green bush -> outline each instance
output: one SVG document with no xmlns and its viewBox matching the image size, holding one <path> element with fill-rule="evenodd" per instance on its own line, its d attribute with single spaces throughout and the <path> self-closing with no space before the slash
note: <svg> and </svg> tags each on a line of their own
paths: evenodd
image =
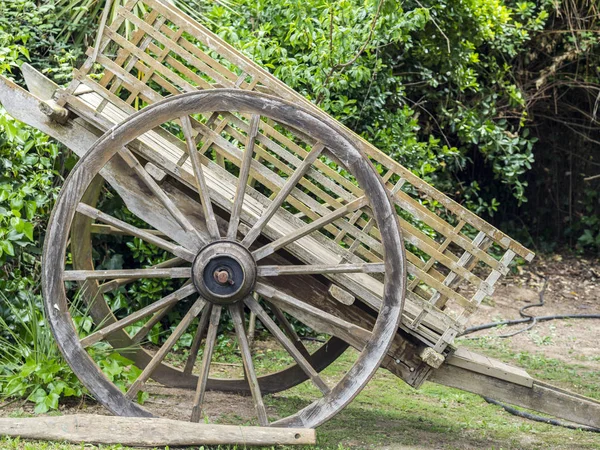
<svg viewBox="0 0 600 450">
<path fill-rule="evenodd" d="M 44 318 L 43 310 L 34 296 L 28 296 L 28 301 L 23 302 L 21 307 L 17 307 L 14 302 L 8 301 L 4 295 L 0 295 L 0 301 L 9 312 L 10 324 L 0 317 L 0 372 L 0 392 L 3 399 L 20 398 L 35 402 L 35 413 L 44 413 L 52 409 L 58 409 L 59 398 L 72 397 L 79 397 L 84 394 L 82 386 L 62 357 Z"/>
<path fill-rule="evenodd" d="M 543 28 L 551 2 L 509 4 L 505 2 L 488 0 L 417 2 L 322 0 L 268 2 L 257 5 L 254 1 L 238 0 L 235 10 L 216 5 L 204 14 L 214 31 L 274 73 L 278 77 L 425 179 L 459 199 L 469 196 L 475 201 L 466 204 L 481 214 L 494 215 L 494 198 L 470 180 L 458 180 L 480 157 L 492 176 L 485 183 L 496 184 L 512 193 L 517 202 L 526 202 L 524 174 L 530 169 L 533 161 L 532 148 L 535 140 L 523 126 L 526 118 L 525 100 L 506 63 L 520 51 L 533 32 Z"/>
<path fill-rule="evenodd" d="M 78 398 L 87 395 L 87 391 L 73 373 L 59 351 L 47 322 L 39 296 L 30 295 L 19 305 L 0 294 L 0 303 L 8 313 L 9 320 L 0 317 L 0 397 L 5 400 L 14 399 L 22 399 L 35 403 L 35 413 L 42 413 L 58 409 L 59 401 L 72 397 Z M 99 343 L 92 347 L 90 354 L 107 377 L 124 392 L 137 378 L 141 372 L 130 360 L 122 356 L 106 344 Z M 75 317 L 74 324 L 82 338 L 95 330 L 85 311 L 78 311 L 76 301 L 71 314 Z M 148 394 L 141 390 L 138 394 L 138 399 L 142 404 Z"/>
</svg>

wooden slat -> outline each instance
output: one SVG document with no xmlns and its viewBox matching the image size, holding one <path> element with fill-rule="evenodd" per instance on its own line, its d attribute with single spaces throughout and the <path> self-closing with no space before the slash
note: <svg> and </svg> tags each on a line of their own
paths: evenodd
<svg viewBox="0 0 600 450">
<path fill-rule="evenodd" d="M 363 144 L 363 149 L 368 155 L 404 178 L 410 183 L 440 203 L 459 218 L 464 220 L 471 225 L 485 232 L 502 246 L 511 249 L 528 260 L 533 257 L 533 253 L 484 221 L 480 218 L 429 185 L 396 162 L 359 137 L 355 135 Z M 254 64 L 247 58 L 221 39 L 211 33 L 204 27 L 194 21 L 185 14 L 172 7 L 160 4 L 156 6 L 171 20 L 184 19 L 186 31 L 197 37 L 209 47 L 230 61 L 235 61 L 236 65 L 249 73 L 261 78 L 261 83 L 274 92 L 285 98 L 295 101 L 299 101 L 304 105 L 318 111 L 313 105 L 267 72 Z M 152 5 L 157 3 L 151 0 Z"/>
<path fill-rule="evenodd" d="M 145 45 L 140 46 L 140 50 L 144 51 L 147 48 L 152 52 L 156 54 L 156 61 L 162 63 L 163 60 L 168 56 L 169 50 L 168 48 L 160 49 L 152 44 L 149 40 L 147 44 L 144 42 Z M 150 79 L 155 75 L 149 69 L 142 80 L 141 80 L 143 84 L 147 84 Z M 130 97 L 125 101 L 131 104 L 135 101 L 139 91 L 135 91 L 130 94 Z M 127 66 L 133 66 L 132 61 Z M 152 48 L 155 47 L 156 51 Z"/>
<path fill-rule="evenodd" d="M 128 72 L 132 70 L 132 68 L 138 64 L 138 59 L 122 48 L 118 51 L 118 56 L 115 62 L 118 66 L 123 66 L 124 70 Z M 141 51 L 145 51 L 151 43 L 151 37 L 142 32 L 144 30 L 137 29 L 135 32 L 136 36 L 129 40 L 132 44 L 140 48 Z M 154 27 L 162 25 L 166 19 L 162 17 L 156 17 L 156 13 L 152 12 L 149 17 L 155 17 L 147 22 L 152 23 Z M 116 93 L 121 81 L 117 80 L 110 87 L 111 92 Z M 110 39 L 106 35 L 105 39 Z M 116 33 L 118 29 L 114 29 Z M 135 37 L 139 34 L 139 38 Z M 123 18 L 117 18 L 121 20 Z"/>
<path fill-rule="evenodd" d="M 511 382 L 518 385 L 529 387 L 533 387 L 533 379 L 525 370 L 505 364 L 499 361 L 471 351 L 465 348 L 459 347 L 447 360 L 447 364 L 454 366 L 463 368 L 471 371 Z"/>
<path fill-rule="evenodd" d="M 136 16 L 127 11 L 122 11 L 120 10 L 118 14 L 134 24 L 144 31 L 158 42 L 164 45 L 184 59 L 189 64 L 200 69 L 203 72 L 210 76 L 210 77 L 223 84 L 223 87 L 233 87 L 234 82 L 226 79 L 218 72 L 214 70 L 203 62 L 203 61 L 178 44 L 169 39 L 168 37 L 153 28 Z M 183 40 L 185 42 L 189 41 Z"/>
<path fill-rule="evenodd" d="M 144 31 L 138 28 L 131 37 L 131 43 L 137 46 L 145 35 Z M 124 64 L 129 54 L 123 50 L 116 58 L 115 63 L 120 66 Z M 153 10 L 143 19 L 148 23 L 154 23 L 158 16 L 158 11 Z M 112 74 L 104 74 L 99 83 L 102 87 L 107 87 L 112 78 Z M 117 31 L 120 25 L 125 20 L 121 17 L 117 17 L 117 18 L 110 27 L 111 30 Z M 104 35 L 105 42 L 109 43 L 109 39 Z M 100 47 L 100 51 L 102 51 L 104 47 Z"/>
<path fill-rule="evenodd" d="M 173 83 L 179 86 L 184 91 L 188 92 L 196 90 L 196 88 L 156 60 L 151 56 L 132 44 L 123 37 L 109 29 L 106 29 L 105 34 L 116 43 L 136 57 L 154 71 L 162 75 Z M 138 84 L 145 84 L 138 80 Z"/>
<path fill-rule="evenodd" d="M 189 33 L 195 36 L 212 50 L 231 61 L 235 61 L 236 65 L 246 72 L 261 78 L 261 83 L 269 89 L 284 98 L 300 102 L 304 105 L 322 114 L 319 110 L 280 81 L 258 66 L 221 39 L 177 9 L 163 4 L 158 4 L 152 0 L 147 1 L 155 6 L 166 16 L 171 20 L 181 21 L 181 26 L 186 28 Z M 489 235 L 505 248 L 510 248 L 518 254 L 529 260 L 533 257 L 533 253 L 484 221 L 480 218 L 429 185 L 388 156 L 382 153 L 359 136 L 355 135 L 361 142 L 363 150 L 371 157 L 401 176 L 432 198 L 437 200 L 456 216 Z"/>
<path fill-rule="evenodd" d="M 243 448 L 249 446 L 272 447 L 286 445 L 316 445 L 316 434 L 314 429 L 302 428 L 285 428 L 208 424 L 200 424 L 168 419 L 76 414 L 67 416 L 24 418 L 0 418 L 0 435 L 72 443 L 79 448 L 88 448 L 82 443 L 90 443 L 154 448 L 158 447 L 165 448 L 220 446 L 237 446 Z"/>
</svg>

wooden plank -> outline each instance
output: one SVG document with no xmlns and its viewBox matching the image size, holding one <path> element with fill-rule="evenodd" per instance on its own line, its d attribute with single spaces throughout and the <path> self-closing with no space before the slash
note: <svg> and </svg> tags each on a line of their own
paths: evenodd
<svg viewBox="0 0 600 450">
<path fill-rule="evenodd" d="M 153 45 L 148 36 L 144 43 L 140 46 L 140 50 L 145 52 L 146 49 L 148 49 L 156 54 L 155 58 L 157 62 L 162 63 L 169 53 L 169 49 L 167 48 L 161 49 Z M 145 84 L 147 84 L 151 78 L 152 79 L 156 78 L 155 74 L 149 70 L 144 75 L 141 81 Z M 126 102 L 131 104 L 135 102 L 139 93 L 140 92 L 135 91 L 130 94 Z M 134 64 L 132 64 L 134 56 L 132 56 L 130 62 L 128 66 L 137 66 L 137 62 Z M 129 67 L 129 72 L 131 69 Z M 146 40 L 148 41 L 146 44 Z"/>
<path fill-rule="evenodd" d="M 268 446 L 291 445 L 316 445 L 316 434 L 314 429 L 261 427 L 208 424 L 201 424 L 169 419 L 126 417 L 78 414 L 63 416 L 27 418 L 0 418 L 0 435 L 30 439 L 57 441 L 78 444 L 83 443 L 132 446 L 137 447 L 173 447 L 209 445 Z"/>
<path fill-rule="evenodd" d="M 119 11 L 117 14 L 130 21 L 144 31 L 158 42 L 159 42 L 184 59 L 190 65 L 197 68 L 208 75 L 216 81 L 220 82 L 225 87 L 233 87 L 234 81 L 228 80 L 219 73 L 207 65 L 200 59 L 177 43 L 176 43 L 163 34 L 147 24 L 136 16 L 127 11 Z M 183 42 L 189 42 L 184 39 Z M 114 39 L 112 35 L 110 39 Z"/>
<path fill-rule="evenodd" d="M 130 72 L 135 67 L 139 67 L 140 62 L 136 56 L 132 55 L 125 49 L 121 48 L 117 53 L 118 54 L 117 59 L 115 62 L 118 66 L 123 67 L 125 71 Z M 145 51 L 151 44 L 152 39 L 141 30 L 137 29 L 133 37 L 129 39 L 132 44 L 138 47 L 141 51 Z M 159 17 L 157 18 L 156 12 L 152 11 L 150 14 L 150 20 L 147 20 L 148 23 L 153 23 L 155 28 L 162 25 L 166 19 Z M 116 80 L 110 87 L 111 92 L 116 93 L 122 83 L 120 80 Z M 137 97 L 138 93 L 133 90 L 127 102 L 131 103 L 133 97 Z M 113 28 L 116 33 L 118 30 Z M 122 20 L 119 16 L 117 19 Z M 152 78 L 152 74 L 148 76 Z M 147 82 L 146 78 L 143 82 Z"/>
<path fill-rule="evenodd" d="M 178 92 L 182 91 L 187 92 L 196 90 L 196 88 L 185 80 L 159 62 L 150 55 L 141 50 L 119 34 L 108 29 L 104 32 L 109 38 L 129 52 L 139 60 L 142 61 L 155 72 L 159 73 L 176 85 L 180 87 L 180 90 L 175 90 Z M 138 84 L 145 85 L 143 82 L 138 80 Z"/>
<path fill-rule="evenodd" d="M 136 29 L 130 40 L 132 44 L 137 46 L 145 35 L 144 31 L 140 29 Z M 119 66 L 123 65 L 130 54 L 124 51 L 118 53 L 115 63 Z M 158 11 L 153 10 L 143 19 L 148 23 L 154 23 L 158 16 Z M 98 83 L 106 88 L 112 79 L 112 74 L 104 74 Z M 116 32 L 124 19 L 119 17 L 111 24 L 110 29 Z M 143 48 L 151 41 L 147 36 L 139 47 Z M 111 40 L 104 36 L 104 41 L 107 43 Z M 103 49 L 101 46 L 100 48 L 101 52 Z"/>
<path fill-rule="evenodd" d="M 460 274 L 463 278 L 468 279 L 469 282 L 478 286 L 482 286 L 486 283 L 483 282 L 469 271 L 463 269 L 453 261 L 453 255 L 451 253 L 445 254 L 443 253 L 435 254 L 435 247 L 431 246 L 423 251 L 434 253 L 434 258 L 428 262 L 428 266 L 423 267 L 421 261 L 409 254 L 409 258 L 414 265 L 412 272 L 417 275 L 417 279 L 422 279 L 427 284 L 439 290 L 440 288 L 444 290 L 443 284 L 438 283 L 440 281 L 441 274 L 433 268 L 434 261 L 441 262 L 439 263 Z M 379 257 L 371 251 L 358 245 L 360 241 L 362 243 L 368 247 L 377 248 L 378 243 L 376 239 L 372 240 L 368 237 L 371 232 L 369 229 L 366 234 L 364 231 L 353 228 L 346 222 L 347 229 L 343 229 L 346 234 L 348 229 L 355 234 L 358 234 L 358 239 L 353 241 L 348 239 L 343 242 L 349 243 L 352 251 L 358 251 L 360 255 L 371 261 L 378 261 Z M 448 291 L 451 293 L 450 297 L 454 300 L 458 301 L 461 305 L 466 306 L 468 309 L 467 313 L 471 311 L 474 303 L 460 297 L 456 297 L 457 294 L 451 289 Z M 310 207 L 308 209 L 304 208 L 300 209 L 314 219 L 317 217 Z M 419 248 L 423 249 L 420 240 L 408 235 L 412 238 Z M 495 260 L 487 255 L 483 257 L 484 260 L 487 257 L 489 263 L 495 264 Z M 455 232 L 451 237 L 459 241 L 462 237 Z M 328 231 L 333 232 L 338 231 L 331 227 L 328 227 Z M 160 29 L 166 33 L 174 33 L 166 29 Z M 418 202 L 413 202 L 416 204 L 410 206 L 418 208 Z M 425 208 L 424 209 L 426 214 L 431 214 L 431 212 Z M 265 136 L 265 142 L 273 142 Z M 337 201 L 337 200 L 329 198 L 329 203 Z M 388 171 L 387 176 L 390 177 L 393 171 Z M 464 246 L 464 242 L 458 242 L 459 245 Z M 421 267 L 426 268 L 426 270 L 419 271 Z M 282 165 L 281 169 L 286 169 L 288 168 Z M 444 221 L 440 221 L 442 225 L 446 225 Z M 295 205 L 303 206 L 294 201 Z M 312 190 L 312 186 L 308 185 L 308 188 Z M 374 230 L 372 234 L 376 235 L 376 230 Z M 203 55 L 210 59 L 204 52 Z M 340 227 L 340 222 L 335 225 Z M 182 46 L 185 39 L 182 39 Z M 313 205 L 308 205 L 315 207 L 314 203 Z M 432 278 L 427 278 L 428 275 Z M 320 196 L 323 197 L 319 192 Z M 469 314 L 464 314 L 465 316 Z"/>
<path fill-rule="evenodd" d="M 470 272 L 463 269 L 464 268 L 456 264 L 446 256 L 438 252 L 432 247 L 423 243 L 417 239 L 413 239 L 410 242 L 426 252 L 440 260 L 445 265 L 451 269 L 457 271 L 459 274 L 478 287 L 483 283 L 483 281 Z M 472 303 L 465 300 L 459 297 L 458 300 L 460 304 L 467 307 L 471 312 L 472 308 Z M 425 278 L 422 273 L 415 270 L 415 274 L 421 279 Z M 433 285 L 436 289 L 441 286 L 441 290 L 445 288 L 436 282 Z M 367 245 L 374 246 L 378 243 L 370 242 L 366 242 Z M 413 235 L 409 234 L 409 238 Z M 414 265 L 416 261 L 412 261 Z M 428 282 L 429 285 L 433 283 Z"/>
<path fill-rule="evenodd" d="M 365 295 L 370 295 L 365 291 L 364 286 L 363 286 L 359 283 L 360 284 L 355 284 L 353 285 L 358 286 L 354 289 L 361 290 L 362 288 L 362 294 L 359 294 L 364 298 Z M 376 301 L 374 297 L 373 300 L 369 303 L 371 303 L 374 301 Z M 410 309 L 410 305 L 409 308 L 407 309 Z M 435 326 L 434 328 L 436 328 Z"/>
<path fill-rule="evenodd" d="M 600 402 L 595 400 L 572 394 L 544 383 L 534 380 L 531 387 L 524 386 L 505 380 L 472 371 L 468 369 L 449 364 L 445 364 L 431 373 L 429 381 L 460 389 L 514 405 L 526 408 L 580 424 L 593 427 L 600 428 Z"/>
<path fill-rule="evenodd" d="M 460 346 L 452 355 L 448 357 L 446 362 L 450 365 L 467 369 L 473 372 L 479 373 L 496 378 L 508 381 L 522 386 L 533 387 L 533 378 L 523 369 L 511 366 L 502 362 L 471 351 Z"/>
<path fill-rule="evenodd" d="M 234 84 L 238 84 L 238 77 L 232 72 L 213 58 L 209 56 L 196 45 L 196 44 L 184 39 L 181 43 L 181 47 L 188 51 L 210 68 L 209 72 L 213 74 L 213 78 L 218 84 L 214 87 L 234 87 Z"/>
<path fill-rule="evenodd" d="M 255 64 L 239 52 L 182 12 L 173 7 L 160 3 L 155 6 L 171 20 L 186 28 L 187 32 L 196 37 L 214 51 L 235 64 L 247 73 L 259 78 L 261 83 L 273 93 L 293 101 L 300 101 L 303 105 L 312 109 L 318 113 L 325 114 L 309 102 L 266 71 Z M 442 205 L 461 219 L 492 236 L 496 241 L 505 248 L 510 248 L 530 261 L 534 254 L 463 207 L 429 185 L 386 155 L 380 152 L 361 138 L 355 135 L 363 150 L 374 159 L 395 172 L 429 196 L 439 201 Z M 150 1 L 153 5 L 158 2 Z"/>
<path fill-rule="evenodd" d="M 466 250 L 457 262 L 458 265 L 466 268 L 466 270 L 470 271 L 474 268 L 478 261 L 478 259 L 472 254 L 467 251 Z M 473 240 L 473 243 L 476 247 L 481 248 L 486 251 L 491 241 L 484 232 L 479 232 Z M 430 302 L 442 309 L 445 305 L 449 297 L 442 296 L 438 291 L 431 299 Z M 449 287 L 453 287 L 459 284 L 460 282 L 455 273 L 449 273 L 443 283 Z M 486 282 L 483 282 L 478 288 L 478 290 L 485 290 L 487 295 L 491 295 L 492 285 L 490 285 Z M 459 225 L 464 224 L 464 221 L 460 221 Z"/>
<path fill-rule="evenodd" d="M 405 210 L 410 213 L 419 220 L 428 225 L 439 233 L 450 239 L 464 249 L 473 254 L 492 268 L 497 268 L 499 264 L 494 258 L 472 244 L 468 239 L 461 235 L 453 232 L 453 227 L 434 214 L 421 204 L 402 191 L 398 191 L 393 198 L 396 203 Z"/>
<path fill-rule="evenodd" d="M 277 166 L 278 169 L 290 176 L 296 171 L 287 164 L 290 164 L 297 168 L 309 157 L 311 152 L 304 152 L 303 159 L 298 158 L 295 154 L 281 147 L 266 135 L 263 128 L 263 133 L 256 138 L 265 147 L 275 153 L 280 159 L 271 155 L 263 150 L 260 156 Z M 298 182 L 334 208 L 339 206 L 339 201 L 328 194 L 308 179 L 302 178 Z M 312 168 L 311 163 L 310 171 L 305 175 L 313 176 L 322 182 L 325 186 L 335 192 L 343 198 L 349 200 L 354 199 L 349 193 L 335 186 L 327 177 L 319 176 L 318 172 Z M 224 130 L 238 140 L 244 141 L 245 137 L 232 126 L 227 125 Z M 243 129 L 247 127 L 245 123 L 229 113 L 223 115 L 231 119 L 232 123 Z M 316 164 L 316 160 L 312 163 Z"/>
<path fill-rule="evenodd" d="M 297 188 L 293 188 L 291 196 L 287 197 L 288 202 L 314 220 L 319 218 L 319 214 L 323 216 L 331 212 L 327 207 Z M 197 128 L 203 135 L 209 137 L 214 143 L 217 146 L 225 152 L 222 154 L 235 163 L 239 164 L 241 150 L 211 129 L 204 124 L 198 123 Z M 285 179 L 273 173 L 264 166 L 253 160 L 252 164 L 254 177 L 271 190 L 277 192 L 285 185 Z M 354 227 L 345 220 L 340 220 L 335 223 L 350 233 L 359 236 L 364 240 L 366 244 L 377 249 L 382 253 L 382 248 L 381 243 L 372 238 L 360 230 Z M 324 228 L 331 232 L 338 233 L 337 229 L 333 228 L 329 225 Z M 336 200 L 333 206 L 343 207 Z"/>
<path fill-rule="evenodd" d="M 96 139 L 96 135 L 91 132 L 92 126 L 85 127 L 85 122 L 81 119 L 75 119 L 66 127 L 47 121 L 39 110 L 34 97 L 14 84 L 3 91 L 0 83 L 0 99 L 10 113 L 58 139 L 82 156 Z M 394 362 L 398 359 L 406 362 L 410 351 L 400 350 L 408 345 L 408 340 L 399 337 L 394 355 L 398 356 L 385 358 L 384 365 L 413 385 L 423 378 L 417 363 L 412 363 L 408 366 Z M 105 116 L 92 113 L 95 105 L 99 104 L 101 98 L 95 93 L 90 93 L 83 96 L 71 98 L 70 108 L 75 108 L 76 113 L 85 117 L 91 124 L 102 129 L 108 129 L 115 123 L 107 120 Z M 117 186 L 121 195 L 127 194 L 128 208 L 141 217 L 146 217 L 145 211 L 159 211 L 160 207 L 151 203 L 146 206 L 140 204 L 152 199 L 142 196 L 134 195 L 137 189 L 132 178 L 118 178 Z M 415 336 L 425 342 L 435 342 L 436 329 L 444 329 L 453 323 L 451 319 L 441 314 L 436 317 L 434 312 L 430 322 L 424 322 Z M 176 168 L 175 162 L 183 152 L 183 147 L 178 154 L 169 159 L 164 154 L 152 153 L 157 164 L 170 170 L 170 174 L 175 176 L 179 173 L 187 186 L 192 187 L 193 177 L 185 178 L 186 172 Z M 232 176 L 214 163 L 204 158 L 203 163 L 208 164 L 211 171 L 215 171 L 218 182 L 225 188 L 236 181 Z M 402 329 L 408 331 L 407 324 L 423 306 L 408 300 Z M 171 235 L 180 227 L 172 220 L 169 229 L 169 215 L 164 215 L 159 224 L 150 224 L 158 228 L 164 233 Z M 291 287 L 295 293 L 304 287 L 308 287 L 307 283 L 293 284 L 294 280 L 285 280 L 285 287 Z M 220 193 L 219 204 L 228 204 L 227 195 L 233 196 L 233 191 L 229 194 Z M 109 105 L 104 113 L 124 114 L 117 108 Z M 349 290 L 351 285 L 341 278 L 337 283 Z M 328 296 L 324 287 L 323 301 L 337 302 Z M 200 211 L 198 205 L 185 208 L 186 211 Z M 113 175 L 107 172 L 103 175 L 114 183 Z M 194 220 L 195 226 L 202 226 L 203 219 Z M 300 247 L 301 253 L 296 253 L 301 256 L 305 254 L 305 249 Z M 273 239 L 278 236 L 269 232 L 269 236 Z M 176 203 L 181 207 L 183 198 Z M 348 311 L 349 307 L 345 307 L 339 311 Z M 174 198 L 174 192 L 169 191 L 169 195 Z M 316 295 L 313 289 L 312 299 Z M 434 324 L 436 320 L 440 321 L 438 325 Z M 260 208 L 255 212 L 260 215 Z M 169 183 L 162 186 L 167 188 Z M 181 238 L 186 238 L 182 233 Z M 96 127 L 93 132 L 97 133 Z"/>
</svg>

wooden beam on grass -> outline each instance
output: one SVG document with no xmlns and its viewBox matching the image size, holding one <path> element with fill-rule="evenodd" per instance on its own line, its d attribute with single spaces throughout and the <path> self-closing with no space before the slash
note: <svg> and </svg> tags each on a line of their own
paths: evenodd
<svg viewBox="0 0 600 450">
<path fill-rule="evenodd" d="M 147 447 L 217 445 L 259 446 L 294 445 L 314 445 L 316 441 L 315 429 L 257 427 L 195 423 L 167 419 L 107 416 L 99 415 L 78 415 L 26 418 L 0 418 L 0 435 L 30 439 L 66 442 L 79 444 L 86 443 L 114 445 L 118 444 L 137 447 Z"/>
</svg>

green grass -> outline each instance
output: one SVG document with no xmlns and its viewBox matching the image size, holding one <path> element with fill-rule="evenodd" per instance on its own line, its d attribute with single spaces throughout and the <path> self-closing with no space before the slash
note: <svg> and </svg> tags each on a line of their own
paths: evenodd
<svg viewBox="0 0 600 450">
<path fill-rule="evenodd" d="M 486 402 L 479 396 L 427 382 L 418 392 L 382 369 L 349 407 L 317 430 L 318 450 L 428 448 L 461 449 L 553 449 L 600 448 L 600 434 L 571 430 L 517 418 Z M 464 342 L 471 348 L 519 365 L 541 379 L 599 399 L 600 373 L 577 364 L 568 364 L 528 353 L 511 351 L 503 341 L 494 339 Z M 285 393 L 266 397 L 266 404 L 282 415 L 293 413 L 303 406 L 314 392 L 312 386 L 305 383 Z M 69 450 L 82 449 L 82 445 L 70 445 L 39 443 L 18 440 L 2 439 L 0 449 L 55 450 Z M 347 370 L 353 359 L 352 355 L 346 354 L 325 372 L 326 377 L 339 375 Z M 104 450 L 124 449 L 119 446 L 104 446 Z"/>
</svg>

